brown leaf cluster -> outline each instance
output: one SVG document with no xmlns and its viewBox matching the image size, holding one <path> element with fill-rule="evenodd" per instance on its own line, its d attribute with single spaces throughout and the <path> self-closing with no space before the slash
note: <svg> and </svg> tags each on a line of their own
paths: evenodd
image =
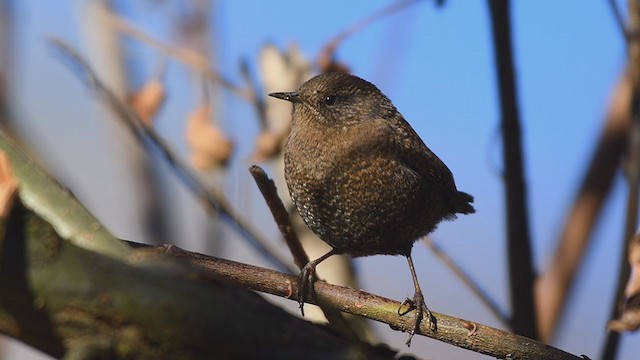
<svg viewBox="0 0 640 360">
<path fill-rule="evenodd" d="M 211 122 L 210 117 L 210 105 L 204 105 L 199 107 L 189 115 L 187 122 L 186 139 L 188 145 L 190 149 L 190 160 L 193 166 L 200 170 L 208 170 L 218 166 L 223 166 L 227 164 L 231 157 L 234 149 L 234 144 L 224 133 L 220 128 Z"/>
</svg>

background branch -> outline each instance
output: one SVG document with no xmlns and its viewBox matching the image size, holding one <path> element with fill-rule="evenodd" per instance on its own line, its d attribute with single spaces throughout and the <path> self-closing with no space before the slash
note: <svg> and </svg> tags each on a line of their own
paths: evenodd
<svg viewBox="0 0 640 360">
<path fill-rule="evenodd" d="M 628 134 L 630 130 L 631 82 L 626 72 L 621 76 L 614 89 L 605 123 L 588 168 L 567 217 L 550 264 L 536 281 L 536 301 L 541 337 L 542 341 L 549 341 L 553 336 L 574 284 L 575 277 L 605 203 L 627 144 Z"/>
<path fill-rule="evenodd" d="M 528 209 L 525 184 L 520 125 L 510 25 L 510 0 L 488 0 L 494 43 L 495 64 L 499 93 L 501 113 L 501 124 L 503 147 L 503 158 L 505 169 L 505 191 L 507 226 L 507 237 L 509 285 L 512 308 L 511 326 L 514 332 L 533 338 L 539 338 L 536 322 L 536 311 L 533 300 L 534 273 L 532 259 L 530 234 L 527 213 Z"/>
<path fill-rule="evenodd" d="M 624 291 L 630 275 L 630 265 L 628 261 L 628 254 L 631 250 L 632 243 L 638 220 L 638 203 L 640 176 L 640 37 L 638 33 L 640 29 L 640 4 L 634 0 L 628 0 L 628 23 L 627 27 L 630 35 L 627 43 L 628 59 L 627 70 L 630 77 L 632 88 L 632 98 L 630 106 L 631 118 L 631 128 L 627 152 L 626 171 L 628 187 L 626 217 L 619 261 L 619 270 L 610 319 L 617 319 L 623 308 L 625 297 Z M 620 333 L 613 331 L 608 331 L 602 355 L 602 359 L 615 359 L 619 348 Z"/>
</svg>

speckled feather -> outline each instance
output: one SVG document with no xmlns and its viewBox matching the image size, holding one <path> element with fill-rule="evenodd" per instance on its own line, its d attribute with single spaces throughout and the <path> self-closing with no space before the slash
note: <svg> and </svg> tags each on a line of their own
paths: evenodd
<svg viewBox="0 0 640 360">
<path fill-rule="evenodd" d="M 291 197 L 304 221 L 319 237 L 330 245 L 339 253 L 346 253 L 352 256 L 366 256 L 380 254 L 409 256 L 414 241 L 434 230 L 440 221 L 454 219 L 456 213 L 473 213 L 473 197 L 457 190 L 450 170 L 424 143 L 387 98 L 372 84 L 355 76 L 339 73 L 329 73 L 315 77 L 304 84 L 296 91 L 300 101 L 293 102 L 293 120 L 290 133 L 285 146 L 285 176 Z"/>
</svg>

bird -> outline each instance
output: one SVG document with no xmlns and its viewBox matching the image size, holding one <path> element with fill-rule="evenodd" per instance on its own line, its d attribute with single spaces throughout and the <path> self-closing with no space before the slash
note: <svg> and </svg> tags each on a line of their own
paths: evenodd
<svg viewBox="0 0 640 360">
<path fill-rule="evenodd" d="M 301 271 L 299 277 L 298 300 L 304 316 L 304 303 L 313 287 L 316 265 L 333 255 L 346 254 L 352 257 L 363 257 L 377 255 L 398 255 L 406 257 L 411 274 L 415 291 L 412 299 L 407 298 L 398 309 L 398 314 L 403 316 L 415 309 L 415 317 L 407 344 L 409 346 L 425 315 L 431 330 L 437 331 L 436 319 L 426 305 L 411 254 L 414 242 L 434 231 L 440 221 L 456 219 L 456 214 L 470 214 L 475 212 L 472 195 L 457 190 L 451 171 L 426 145 L 389 99 L 374 84 L 354 75 L 337 72 L 319 74 L 305 82 L 296 91 L 270 93 L 269 96 L 288 101 L 293 104 L 290 131 L 284 146 L 285 178 L 290 196 L 298 212 L 308 227 L 333 249 L 319 258 L 308 262 Z"/>
</svg>

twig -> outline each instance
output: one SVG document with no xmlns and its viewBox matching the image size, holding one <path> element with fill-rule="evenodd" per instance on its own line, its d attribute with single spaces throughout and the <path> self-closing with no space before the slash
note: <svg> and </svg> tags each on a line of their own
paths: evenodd
<svg viewBox="0 0 640 360">
<path fill-rule="evenodd" d="M 263 169 L 256 165 L 252 165 L 249 170 L 264 197 L 278 227 L 281 232 L 294 259 L 294 262 L 300 270 L 309 262 L 309 258 L 304 250 L 291 222 L 289 215 L 277 192 L 275 184 L 267 175 Z M 339 332 L 353 339 L 357 339 L 360 337 L 355 332 L 341 312 L 326 304 L 320 301 L 318 305 L 331 325 Z"/>
<path fill-rule="evenodd" d="M 490 11 L 494 44 L 495 61 L 501 108 L 501 121 L 503 145 L 503 159 L 505 166 L 505 181 L 507 225 L 507 240 L 510 288 L 512 308 L 511 326 L 516 333 L 533 338 L 539 338 L 536 322 L 536 313 L 533 301 L 533 288 L 534 274 L 531 256 L 530 235 L 527 214 L 527 203 L 522 151 L 521 132 L 517 99 L 517 89 L 515 83 L 515 72 L 512 52 L 509 7 L 509 0 L 487 0 Z"/>
<path fill-rule="evenodd" d="M 249 90 L 240 87 L 236 85 L 230 80 L 224 77 L 210 68 L 208 60 L 197 51 L 176 46 L 164 43 L 156 39 L 152 36 L 139 29 L 129 22 L 114 14 L 110 14 L 108 20 L 111 26 L 118 31 L 152 47 L 196 70 L 205 78 L 221 84 L 241 98 L 245 99 L 249 101 L 253 101 L 253 93 Z"/>
<path fill-rule="evenodd" d="M 178 156 L 173 153 L 168 145 L 151 127 L 147 126 L 131 108 L 115 96 L 100 80 L 85 61 L 81 58 L 79 54 L 68 45 L 59 39 L 51 39 L 51 43 L 72 62 L 83 78 L 105 103 L 132 132 L 141 142 L 147 139 L 157 148 L 182 181 L 195 195 L 201 199 L 208 209 L 215 209 L 225 216 L 246 239 L 267 259 L 280 269 L 292 273 L 296 272 L 260 234 L 231 206 L 222 193 L 202 183 L 187 164 Z"/>
<path fill-rule="evenodd" d="M 428 324 L 423 323 L 419 330 L 420 334 L 452 345 L 498 358 L 527 359 L 581 359 L 581 358 L 553 347 L 522 336 L 473 322 L 434 312 L 438 325 L 438 331 L 431 331 Z M 172 245 L 163 245 L 156 248 L 167 253 L 180 257 L 213 275 L 223 277 L 240 286 L 297 301 L 297 277 L 262 268 L 186 251 Z M 398 316 L 399 302 L 355 289 L 333 285 L 319 281 L 314 284 L 318 302 L 322 301 L 342 311 L 388 324 L 391 328 L 407 332 L 413 327 L 413 316 Z M 148 246 L 129 242 L 134 247 Z"/>
<path fill-rule="evenodd" d="M 325 61 L 329 62 L 330 59 L 332 59 L 337 48 L 345 39 L 362 30 L 377 20 L 385 16 L 416 3 L 421 0 L 398 0 L 390 5 L 358 21 L 347 28 L 341 31 L 326 43 L 323 47 L 318 56 L 318 62 Z"/>
<path fill-rule="evenodd" d="M 289 215 L 277 192 L 275 184 L 268 176 L 262 168 L 256 165 L 252 165 L 249 169 L 270 210 L 279 229 L 284 238 L 296 265 L 301 270 L 310 260 L 303 247 L 291 223 Z"/>
<path fill-rule="evenodd" d="M 442 263 L 447 267 L 469 288 L 500 322 L 508 326 L 509 322 L 508 316 L 501 310 L 497 304 L 489 295 L 489 294 L 480 287 L 477 282 L 473 281 L 470 275 L 466 272 L 450 257 L 441 249 L 441 247 L 430 238 L 426 237 L 423 242 Z"/>
</svg>

